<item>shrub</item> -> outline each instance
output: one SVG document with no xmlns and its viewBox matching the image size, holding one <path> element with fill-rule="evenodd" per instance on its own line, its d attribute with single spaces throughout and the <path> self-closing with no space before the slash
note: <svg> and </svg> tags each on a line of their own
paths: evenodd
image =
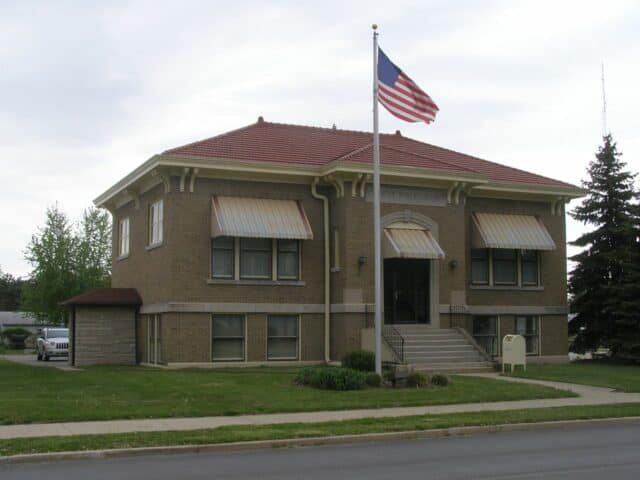
<svg viewBox="0 0 640 480">
<path fill-rule="evenodd" d="M 347 353 L 343 358 L 342 363 L 343 367 L 365 372 L 371 372 L 375 370 L 375 355 L 373 352 L 362 350 L 358 350 Z"/>
<path fill-rule="evenodd" d="M 423 373 L 418 371 L 410 373 L 407 377 L 407 386 L 411 387 L 422 388 L 428 386 L 428 377 Z"/>
<path fill-rule="evenodd" d="M 441 386 L 443 387 L 448 385 L 449 383 L 449 378 L 445 375 L 435 373 L 437 374 L 432 375 L 432 376 L 430 381 L 431 385 L 437 386 Z"/>
<path fill-rule="evenodd" d="M 24 328 L 18 327 L 13 327 L 11 328 L 7 328 L 2 331 L 2 337 L 6 338 L 11 348 L 18 349 L 25 349 L 25 339 L 31 335 L 30 331 Z"/>
<path fill-rule="evenodd" d="M 295 378 L 295 383 L 302 385 L 306 385 L 321 389 L 345 391 L 348 390 L 358 390 L 364 388 L 366 381 L 366 375 L 360 371 L 344 368 L 320 367 L 311 367 L 302 369 Z"/>
<path fill-rule="evenodd" d="M 382 377 L 378 374 L 374 372 L 371 372 L 366 375 L 366 383 L 368 386 L 375 387 L 380 387 L 380 386 L 382 382 Z"/>
</svg>

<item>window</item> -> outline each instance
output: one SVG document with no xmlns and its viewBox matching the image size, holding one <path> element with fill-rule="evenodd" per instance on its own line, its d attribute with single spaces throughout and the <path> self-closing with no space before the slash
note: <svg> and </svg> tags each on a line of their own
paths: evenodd
<svg viewBox="0 0 640 480">
<path fill-rule="evenodd" d="M 498 335 L 497 331 L 498 327 L 498 320 L 496 316 L 474 316 L 472 320 L 473 322 L 473 336 L 477 343 L 488 353 L 494 356 L 498 354 Z"/>
<path fill-rule="evenodd" d="M 233 238 L 229 237 L 218 237 L 212 240 L 212 268 L 211 266 L 212 277 L 217 278 L 234 278 L 235 266 L 235 242 Z"/>
<path fill-rule="evenodd" d="M 147 361 L 151 364 L 157 364 L 161 363 L 162 340 L 161 335 L 161 314 L 152 314 L 147 316 Z"/>
<path fill-rule="evenodd" d="M 272 240 L 259 238 L 240 238 L 240 277 L 250 279 L 272 279 Z"/>
<path fill-rule="evenodd" d="M 471 249 L 471 280 L 472 284 L 489 285 L 489 249 Z"/>
<path fill-rule="evenodd" d="M 241 315 L 213 315 L 212 320 L 212 361 L 244 361 L 245 357 L 244 351 L 245 347 L 244 322 L 244 317 Z"/>
<path fill-rule="evenodd" d="M 539 281 L 538 252 L 537 251 L 527 250 L 521 252 L 521 265 L 522 285 L 527 286 L 537 286 Z"/>
<path fill-rule="evenodd" d="M 299 241 L 295 240 L 278 240 L 277 259 L 277 267 L 278 279 L 293 280 L 297 280 L 299 277 Z"/>
<path fill-rule="evenodd" d="M 149 245 L 156 245 L 162 243 L 163 237 L 163 200 L 161 199 L 149 205 Z"/>
<path fill-rule="evenodd" d="M 294 360 L 298 358 L 298 317 L 290 315 L 269 315 L 267 321 L 267 356 L 268 360 Z"/>
<path fill-rule="evenodd" d="M 516 319 L 516 334 L 521 335 L 525 338 L 526 348 L 526 353 L 529 355 L 537 355 L 539 352 L 538 340 L 539 342 L 539 317 L 533 316 L 518 316 Z"/>
<path fill-rule="evenodd" d="M 211 275 L 214 279 L 243 280 L 264 280 L 299 281 L 301 274 L 301 244 L 299 240 L 251 238 L 218 237 L 211 240 Z"/>
<path fill-rule="evenodd" d="M 517 251 L 508 249 L 496 249 L 492 251 L 493 257 L 493 274 L 494 284 L 499 285 L 517 285 Z"/>
<path fill-rule="evenodd" d="M 123 257 L 129 254 L 129 224 L 130 226 L 129 217 L 119 220 L 118 241 L 119 241 L 118 248 L 118 256 Z"/>
</svg>

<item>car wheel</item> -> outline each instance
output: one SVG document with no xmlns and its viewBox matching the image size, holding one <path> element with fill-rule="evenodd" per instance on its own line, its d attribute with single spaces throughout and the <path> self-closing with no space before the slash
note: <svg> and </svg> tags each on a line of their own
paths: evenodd
<svg viewBox="0 0 640 480">
<path fill-rule="evenodd" d="M 42 359 L 43 358 L 41 353 L 40 350 L 37 350 L 37 361 L 41 361 Z"/>
</svg>

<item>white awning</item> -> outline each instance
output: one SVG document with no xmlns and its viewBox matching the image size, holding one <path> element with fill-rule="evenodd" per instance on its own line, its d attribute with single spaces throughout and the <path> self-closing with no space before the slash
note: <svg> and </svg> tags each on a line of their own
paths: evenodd
<svg viewBox="0 0 640 480">
<path fill-rule="evenodd" d="M 484 213 L 473 213 L 473 221 L 475 226 L 472 238 L 472 246 L 479 248 L 517 249 L 528 250 L 556 250 L 556 245 L 543 223 L 538 217 L 530 215 L 515 215 Z"/>
<path fill-rule="evenodd" d="M 429 231 L 419 228 L 396 228 L 390 227 L 384 229 L 385 240 L 384 245 L 384 258 L 404 258 L 427 259 L 441 259 L 445 257 L 444 252 Z"/>
<path fill-rule="evenodd" d="M 261 238 L 290 239 L 308 240 L 313 238 L 313 233 L 301 202 L 294 200 L 283 200 L 237 197 L 214 196 L 212 202 L 211 234 L 213 238 L 221 236 Z"/>
</svg>

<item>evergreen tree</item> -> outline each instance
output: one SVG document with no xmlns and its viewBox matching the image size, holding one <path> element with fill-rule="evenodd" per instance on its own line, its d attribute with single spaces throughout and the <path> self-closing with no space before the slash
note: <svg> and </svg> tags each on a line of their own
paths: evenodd
<svg viewBox="0 0 640 480">
<path fill-rule="evenodd" d="M 627 171 L 611 135 L 607 135 L 588 169 L 589 179 L 582 184 L 589 192 L 588 196 L 572 213 L 572 217 L 595 228 L 571 243 L 585 250 L 570 258 L 577 263 L 570 276 L 569 289 L 572 299 L 572 309 L 577 315 L 571 325 L 572 332 L 577 334 L 574 348 L 579 351 L 605 346 L 611 348 L 614 355 L 623 358 L 640 357 L 640 211 L 638 207 L 638 193 L 634 186 L 634 175 Z"/>
</svg>

